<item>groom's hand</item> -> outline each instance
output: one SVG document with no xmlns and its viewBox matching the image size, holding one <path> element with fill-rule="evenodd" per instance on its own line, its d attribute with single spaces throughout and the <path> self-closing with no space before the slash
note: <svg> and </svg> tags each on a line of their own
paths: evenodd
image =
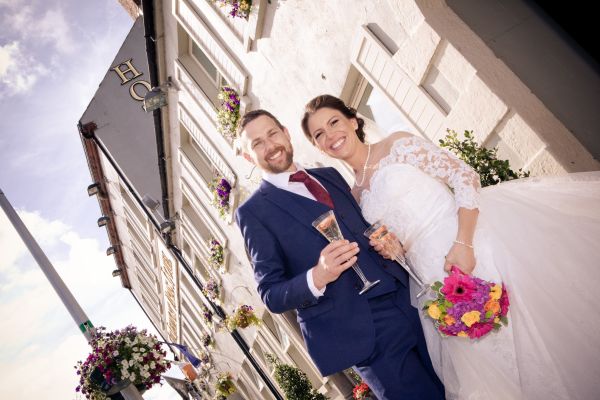
<svg viewBox="0 0 600 400">
<path fill-rule="evenodd" d="M 321 251 L 318 264 L 312 270 L 313 282 L 318 290 L 322 290 L 327 284 L 336 280 L 342 272 L 351 267 L 357 260 L 356 256 L 360 250 L 356 242 L 350 243 L 346 240 L 332 242 Z"/>
</svg>

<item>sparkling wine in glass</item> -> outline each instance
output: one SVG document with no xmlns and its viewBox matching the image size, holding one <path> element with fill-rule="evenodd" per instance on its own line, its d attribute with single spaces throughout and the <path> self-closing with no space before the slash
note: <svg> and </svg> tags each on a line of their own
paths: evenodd
<svg viewBox="0 0 600 400">
<path fill-rule="evenodd" d="M 329 210 L 317 218 L 312 224 L 329 242 L 336 240 L 344 240 L 344 239 L 333 211 Z M 360 278 L 363 284 L 363 287 L 359 293 L 361 295 L 380 282 L 379 280 L 372 282 L 367 279 L 359 266 L 356 263 L 351 266 Z"/>
<path fill-rule="evenodd" d="M 386 250 L 394 255 L 394 260 L 406 270 L 409 275 L 419 286 L 421 290 L 419 292 L 416 296 L 418 298 L 427 292 L 430 286 L 423 283 L 423 281 L 412 267 L 408 261 L 400 251 L 400 243 L 392 239 L 392 237 L 388 235 L 388 228 L 379 220 L 378 220 L 365 230 L 364 235 L 371 240 L 375 240 L 381 242 Z"/>
</svg>

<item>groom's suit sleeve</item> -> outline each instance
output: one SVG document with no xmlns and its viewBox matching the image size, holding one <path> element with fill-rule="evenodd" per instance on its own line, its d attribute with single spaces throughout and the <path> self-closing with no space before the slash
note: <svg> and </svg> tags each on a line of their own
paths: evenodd
<svg viewBox="0 0 600 400">
<path fill-rule="evenodd" d="M 286 268 L 286 259 L 278 240 L 270 230 L 266 228 L 260 220 L 248 208 L 241 206 L 236 213 L 236 221 L 242 233 L 247 250 L 254 268 L 254 276 L 258 285 L 257 290 L 264 303 L 271 312 L 280 313 L 293 309 L 304 308 L 316 304 L 318 299 L 312 294 L 308 285 L 305 271 L 290 277 L 291 268 Z M 298 251 L 302 251 L 302 244 L 298 243 Z M 306 265 L 307 270 L 314 265 Z"/>
</svg>

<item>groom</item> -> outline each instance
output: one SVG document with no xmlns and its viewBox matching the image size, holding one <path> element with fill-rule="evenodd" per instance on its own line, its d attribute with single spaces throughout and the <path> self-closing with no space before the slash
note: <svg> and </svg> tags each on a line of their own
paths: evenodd
<svg viewBox="0 0 600 400">
<path fill-rule="evenodd" d="M 353 366 L 380 399 L 444 399 L 443 387 L 433 370 L 427 351 L 417 311 L 410 305 L 407 274 L 399 265 L 383 258 L 369 247 L 368 240 L 362 234 L 368 226 L 350 192 L 349 186 L 334 168 L 304 169 L 293 161 L 293 151 L 288 130 L 271 114 L 264 110 L 255 110 L 243 115 L 238 129 L 243 156 L 262 170 L 263 180 L 259 189 L 236 211 L 236 218 L 253 264 L 258 293 L 271 312 L 280 313 L 294 309 L 309 353 L 321 374 L 326 376 Z M 318 216 L 333 208 L 345 240 L 329 243 L 311 224 Z M 359 294 L 362 284 L 357 274 L 350 268 L 357 261 L 368 279 L 381 282 L 363 294 Z"/>
</svg>

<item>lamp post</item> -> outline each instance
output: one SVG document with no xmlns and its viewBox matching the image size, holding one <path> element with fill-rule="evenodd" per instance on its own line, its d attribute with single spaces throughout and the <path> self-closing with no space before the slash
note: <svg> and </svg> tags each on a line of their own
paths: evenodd
<svg viewBox="0 0 600 400">
<path fill-rule="evenodd" d="M 61 278 L 47 257 L 16 212 L 0 187 L 0 204 L 6 215 L 34 258 L 77 325 L 88 342 L 90 342 L 95 331 L 94 326 Z M 121 389 L 121 395 L 127 400 L 138 400 L 143 398 L 135 386 L 130 384 L 126 387 Z"/>
</svg>

